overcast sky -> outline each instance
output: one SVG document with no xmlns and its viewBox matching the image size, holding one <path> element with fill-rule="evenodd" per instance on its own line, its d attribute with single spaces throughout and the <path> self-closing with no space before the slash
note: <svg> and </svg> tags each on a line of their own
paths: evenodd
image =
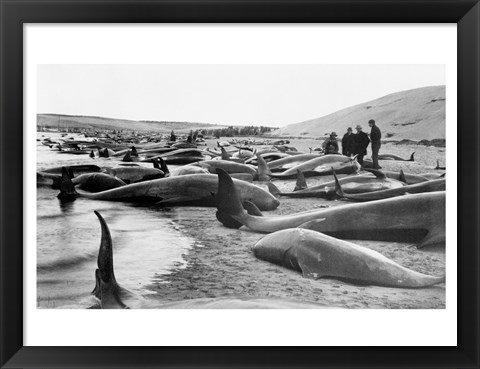
<svg viewBox="0 0 480 369">
<path fill-rule="evenodd" d="M 37 100 L 38 113 L 52 113 L 78 115 L 89 115 L 136 120 L 182 121 L 237 125 L 252 125 L 281 126 L 320 117 L 344 108 L 378 98 L 390 93 L 421 87 L 445 84 L 445 69 L 443 65 L 39 65 L 38 69 Z"/>
</svg>

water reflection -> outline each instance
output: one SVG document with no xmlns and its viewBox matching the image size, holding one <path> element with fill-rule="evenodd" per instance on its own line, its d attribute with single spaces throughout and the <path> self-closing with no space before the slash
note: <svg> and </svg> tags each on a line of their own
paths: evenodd
<svg viewBox="0 0 480 369">
<path fill-rule="evenodd" d="M 172 226 L 172 220 L 178 212 L 174 209 L 152 206 L 93 200 L 79 197 L 72 201 L 56 199 L 59 191 L 49 188 L 37 187 L 37 301 L 40 308 L 86 307 L 85 301 L 90 301 L 90 293 L 95 284 L 94 274 L 101 234 L 100 224 L 92 211 L 99 210 L 109 226 L 113 242 L 115 273 L 118 281 L 126 288 L 140 294 L 150 293 L 145 287 L 178 267 L 185 265 L 182 255 L 193 246 L 193 240 L 182 235 L 178 228 Z M 37 152 L 37 168 L 48 168 L 83 163 L 77 158 L 70 159 L 68 155 L 58 155 L 47 147 L 40 145 Z M 96 163 L 103 166 L 107 163 Z"/>
</svg>

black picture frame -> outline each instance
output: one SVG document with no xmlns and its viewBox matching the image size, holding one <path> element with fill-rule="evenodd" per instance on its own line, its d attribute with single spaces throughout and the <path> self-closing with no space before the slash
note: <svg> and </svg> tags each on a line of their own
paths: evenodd
<svg viewBox="0 0 480 369">
<path fill-rule="evenodd" d="M 196 368 L 204 367 L 217 368 L 308 368 L 377 368 L 479 368 L 479 362 L 479 217 L 479 132 L 480 6 L 478 0 L 316 0 L 267 0 L 251 1 L 225 0 L 139 0 L 99 1 L 73 0 L 0 0 L 1 29 L 0 150 L 0 235 L 1 239 L 0 340 L 0 366 L 7 368 Z M 233 22 L 258 23 L 457 23 L 458 33 L 458 219 L 458 345 L 454 347 L 429 347 L 428 342 L 422 347 L 221 347 L 23 347 L 23 210 L 26 205 L 23 200 L 23 24 L 28 23 L 146 23 L 178 22 L 223 23 Z M 91 334 L 103 334 L 100 330 Z"/>
</svg>

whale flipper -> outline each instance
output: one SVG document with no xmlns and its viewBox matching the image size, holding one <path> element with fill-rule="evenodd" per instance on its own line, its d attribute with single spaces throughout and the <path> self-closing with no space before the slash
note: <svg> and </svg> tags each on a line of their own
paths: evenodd
<svg viewBox="0 0 480 369">
<path fill-rule="evenodd" d="M 382 179 L 386 179 L 386 175 L 384 173 L 377 169 L 369 168 L 364 168 L 364 170 L 369 172 L 375 175 L 377 178 Z"/>
<path fill-rule="evenodd" d="M 226 213 L 219 210 L 216 213 L 216 217 L 222 224 L 228 228 L 239 229 L 243 224 L 232 217 Z M 257 206 L 253 203 L 249 201 L 244 201 L 242 204 L 247 213 L 251 215 L 258 216 L 263 216 L 263 214 Z"/>
<path fill-rule="evenodd" d="M 269 182 L 268 184 L 267 182 L 267 187 L 270 193 L 277 198 L 280 197 L 281 192 L 273 183 Z"/>
<path fill-rule="evenodd" d="M 263 216 L 263 214 L 257 206 L 253 203 L 249 201 L 244 201 L 242 204 L 244 208 L 247 212 L 248 214 L 256 216 Z"/>
</svg>

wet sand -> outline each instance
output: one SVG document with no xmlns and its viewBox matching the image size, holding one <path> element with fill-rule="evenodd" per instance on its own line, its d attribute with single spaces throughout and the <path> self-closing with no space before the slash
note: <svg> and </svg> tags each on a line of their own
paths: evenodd
<svg viewBox="0 0 480 369">
<path fill-rule="evenodd" d="M 416 289 L 391 288 L 372 286 L 358 286 L 331 279 L 314 280 L 305 278 L 299 273 L 255 258 L 251 250 L 253 246 L 263 235 L 249 230 L 244 227 L 237 230 L 224 227 L 215 217 L 216 209 L 187 207 L 177 211 L 173 220 L 184 234 L 195 239 L 195 245 L 184 257 L 188 265 L 174 269 L 170 275 L 160 277 L 147 288 L 158 293 L 148 297 L 164 302 L 196 298 L 243 297 L 276 297 L 344 308 L 391 308 L 395 309 L 412 308 L 428 309 L 435 308 L 445 308 L 445 285 Z M 445 249 L 417 249 L 414 244 L 368 241 L 351 241 L 377 251 L 401 265 L 422 273 L 442 276 L 445 272 Z M 264 214 L 270 216 L 289 214 L 324 206 L 343 206 L 345 201 L 329 201 L 322 199 L 299 199 L 281 198 L 281 203 L 278 209 Z M 429 167 L 419 162 L 412 163 L 384 162 L 380 163 L 387 170 L 395 170 L 400 167 L 407 172 L 416 173 L 431 171 Z M 282 190 L 293 190 L 295 180 L 273 182 Z M 308 179 L 309 186 L 332 179 L 328 176 L 320 179 Z M 404 147 L 399 150 L 405 157 L 412 147 Z M 440 154 L 435 147 L 434 152 Z M 419 148 L 424 151 L 431 149 Z"/>
</svg>

